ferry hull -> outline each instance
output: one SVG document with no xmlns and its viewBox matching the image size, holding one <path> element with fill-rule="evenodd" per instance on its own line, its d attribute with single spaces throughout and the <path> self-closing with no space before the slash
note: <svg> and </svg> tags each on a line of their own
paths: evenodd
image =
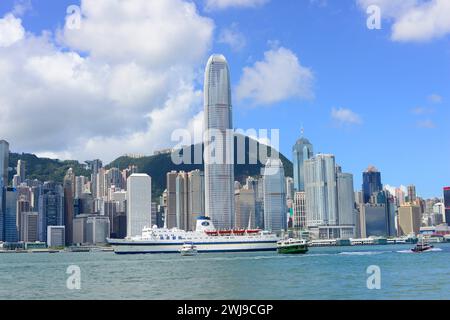
<svg viewBox="0 0 450 320">
<path fill-rule="evenodd" d="M 216 253 L 249 252 L 277 251 L 277 241 L 256 241 L 254 242 L 218 243 L 193 243 L 197 248 L 197 253 Z M 167 243 L 149 242 L 131 243 L 127 241 L 115 242 L 117 241 L 110 241 L 110 243 L 113 247 L 116 254 L 179 254 L 182 247 L 183 247 L 184 243 Z"/>
</svg>

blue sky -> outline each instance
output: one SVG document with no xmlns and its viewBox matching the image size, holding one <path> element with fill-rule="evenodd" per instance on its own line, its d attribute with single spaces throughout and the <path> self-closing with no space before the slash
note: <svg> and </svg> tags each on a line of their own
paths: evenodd
<svg viewBox="0 0 450 320">
<path fill-rule="evenodd" d="M 395 41 L 392 36 L 394 24 L 402 22 L 402 13 L 389 13 L 389 19 L 382 19 L 382 30 L 369 30 L 366 26 L 367 15 L 360 2 L 354 0 L 334 1 L 294 1 L 288 0 L 256 1 L 254 6 L 239 6 L 211 9 L 205 9 L 205 1 L 197 0 L 198 15 L 209 19 L 214 25 L 214 31 L 206 55 L 217 52 L 223 53 L 230 63 L 234 92 L 234 123 L 236 128 L 279 128 L 281 136 L 281 151 L 290 158 L 292 146 L 300 134 L 301 125 L 305 127 L 305 135 L 313 143 L 315 152 L 333 153 L 345 171 L 353 173 L 355 177 L 355 190 L 360 188 L 362 171 L 370 165 L 375 165 L 382 173 L 382 183 L 395 186 L 415 184 L 419 194 L 425 197 L 441 196 L 443 186 L 450 185 L 450 157 L 449 132 L 446 124 L 450 118 L 450 31 L 424 39 L 406 38 Z M 250 98 L 236 99 L 236 93 L 243 84 L 244 67 L 254 68 L 256 62 L 264 61 L 266 52 L 277 52 L 281 47 L 294 55 L 301 66 L 309 71 L 313 79 L 310 91 L 314 97 L 286 93 L 280 98 L 268 103 L 256 102 Z M 76 0 L 69 1 L 40 0 L 31 2 L 32 8 L 20 15 L 24 29 L 30 34 L 39 35 L 45 30 L 54 31 L 64 26 L 65 12 L 69 4 L 81 4 Z M 18 151 L 77 156 L 76 152 L 67 152 L 63 147 L 47 145 L 39 149 L 18 141 L 16 145 L 28 149 Z M 0 17 L 10 13 L 17 1 L 3 0 L 0 4 Z M 228 29 L 236 42 L 224 41 L 222 36 Z M 202 80 L 194 80 L 195 90 L 201 90 Z M 194 70 L 201 68 L 201 60 L 194 66 Z M 78 50 L 64 48 L 60 50 Z"/>
</svg>

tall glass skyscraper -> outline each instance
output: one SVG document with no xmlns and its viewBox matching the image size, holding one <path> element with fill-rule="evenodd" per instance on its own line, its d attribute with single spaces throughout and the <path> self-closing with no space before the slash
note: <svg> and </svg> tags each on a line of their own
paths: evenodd
<svg viewBox="0 0 450 320">
<path fill-rule="evenodd" d="M 205 208 L 206 214 L 212 221 L 217 229 L 228 229 L 232 228 L 232 218 L 234 214 L 234 150 L 233 146 L 234 138 L 230 133 L 232 128 L 232 110 L 231 97 L 230 74 L 227 61 L 223 55 L 212 55 L 209 59 L 205 72 L 204 90 L 205 124 L 205 134 L 204 138 L 205 148 Z"/>
<path fill-rule="evenodd" d="M 382 183 L 381 182 L 381 174 L 375 167 L 371 166 L 364 172 L 363 173 L 363 187 L 362 185 L 363 193 L 363 197 L 364 203 L 369 203 L 372 195 L 377 192 L 382 191 L 383 187 Z"/>
<path fill-rule="evenodd" d="M 280 159 L 268 159 L 263 172 L 264 206 L 264 226 L 266 230 L 279 234 L 287 229 L 287 217 L 285 179 L 284 167 Z"/>
<path fill-rule="evenodd" d="M 293 159 L 294 181 L 294 190 L 297 192 L 305 192 L 304 177 L 304 161 L 313 158 L 313 147 L 309 140 L 303 137 L 303 131 L 302 136 L 296 143 L 293 147 Z"/>
</svg>

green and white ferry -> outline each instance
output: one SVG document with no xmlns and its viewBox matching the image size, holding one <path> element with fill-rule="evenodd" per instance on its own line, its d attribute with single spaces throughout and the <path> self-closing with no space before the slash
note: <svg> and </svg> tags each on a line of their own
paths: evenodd
<svg viewBox="0 0 450 320">
<path fill-rule="evenodd" d="M 283 254 L 306 254 L 308 251 L 308 244 L 306 240 L 302 239 L 296 239 L 290 238 L 290 239 L 278 241 L 277 245 L 277 249 L 278 253 Z"/>
</svg>

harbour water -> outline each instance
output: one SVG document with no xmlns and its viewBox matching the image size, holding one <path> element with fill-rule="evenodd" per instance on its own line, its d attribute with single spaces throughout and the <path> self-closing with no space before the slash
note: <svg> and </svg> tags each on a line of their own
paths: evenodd
<svg viewBox="0 0 450 320">
<path fill-rule="evenodd" d="M 308 254 L 299 256 L 279 255 L 275 253 L 209 254 L 192 257 L 183 257 L 179 255 L 147 255 L 121 256 L 108 252 L 85 253 L 23 254 L 0 254 L 0 299 L 208 299 L 273 299 L 277 300 L 338 299 L 450 299 L 450 244 L 436 244 L 433 252 L 419 254 L 409 253 L 410 245 L 311 248 Z M 81 290 L 68 290 L 66 283 L 68 277 L 67 268 L 72 265 L 78 266 L 81 271 Z M 367 285 L 367 268 L 374 265 L 381 269 L 381 290 L 368 290 Z"/>
</svg>

